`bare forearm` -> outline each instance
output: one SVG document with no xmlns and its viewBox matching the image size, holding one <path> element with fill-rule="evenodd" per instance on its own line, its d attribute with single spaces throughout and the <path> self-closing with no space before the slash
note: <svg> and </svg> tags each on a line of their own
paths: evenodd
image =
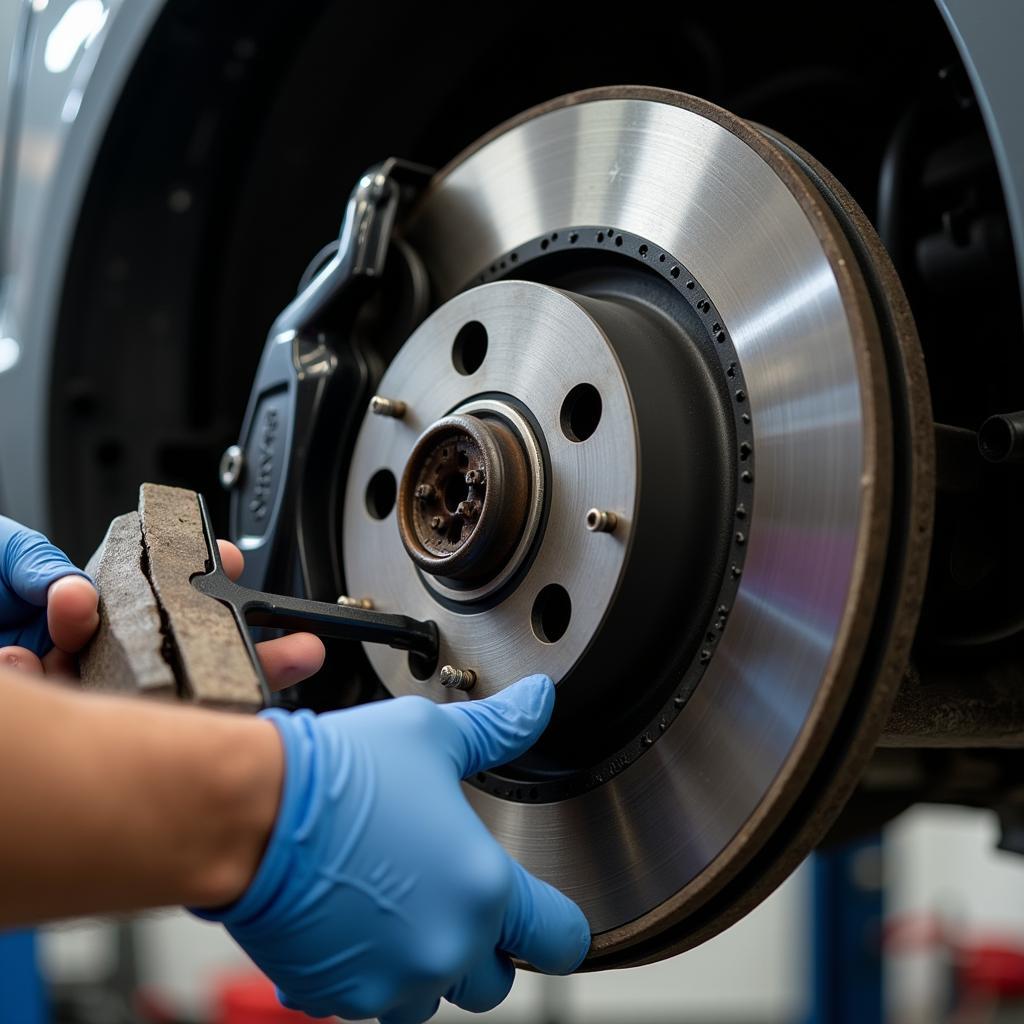
<svg viewBox="0 0 1024 1024">
<path fill-rule="evenodd" d="M 275 816 L 283 770 L 282 750 L 273 725 L 256 718 L 77 693 L 0 669 L 0 926 L 80 914 L 119 911 L 171 904 L 216 906 L 237 899 L 254 873 Z"/>
</svg>

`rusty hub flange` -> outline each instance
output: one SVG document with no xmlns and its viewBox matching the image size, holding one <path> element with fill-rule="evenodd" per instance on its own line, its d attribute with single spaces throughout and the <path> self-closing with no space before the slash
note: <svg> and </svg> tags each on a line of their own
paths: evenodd
<svg viewBox="0 0 1024 1024">
<path fill-rule="evenodd" d="M 400 536 L 410 558 L 423 571 L 448 583 L 472 584 L 487 579 L 509 560 L 525 528 L 530 502 L 530 481 L 525 452 L 512 430 L 496 417 L 486 418 L 465 414 L 443 417 L 428 428 L 413 447 L 401 479 L 397 507 Z"/>
</svg>

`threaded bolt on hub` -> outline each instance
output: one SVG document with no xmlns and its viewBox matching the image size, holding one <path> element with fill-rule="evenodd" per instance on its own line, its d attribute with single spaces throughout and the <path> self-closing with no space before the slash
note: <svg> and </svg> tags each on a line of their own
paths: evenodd
<svg viewBox="0 0 1024 1024">
<path fill-rule="evenodd" d="M 475 686 L 477 679 L 476 673 L 471 669 L 461 669 L 446 664 L 440 671 L 440 683 L 447 688 L 468 691 Z"/>
</svg>

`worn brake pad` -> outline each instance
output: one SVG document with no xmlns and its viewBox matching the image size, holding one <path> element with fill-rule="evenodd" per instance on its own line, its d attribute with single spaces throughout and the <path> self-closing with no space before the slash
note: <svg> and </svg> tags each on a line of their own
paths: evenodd
<svg viewBox="0 0 1024 1024">
<path fill-rule="evenodd" d="M 87 568 L 100 593 L 100 626 L 80 660 L 82 684 L 90 689 L 136 693 L 224 708 L 255 709 L 264 704 L 261 682 L 252 662 L 249 646 L 229 608 L 191 586 L 192 577 L 208 572 L 213 564 L 196 491 L 147 483 L 140 488 L 139 511 L 116 518 Z"/>
</svg>

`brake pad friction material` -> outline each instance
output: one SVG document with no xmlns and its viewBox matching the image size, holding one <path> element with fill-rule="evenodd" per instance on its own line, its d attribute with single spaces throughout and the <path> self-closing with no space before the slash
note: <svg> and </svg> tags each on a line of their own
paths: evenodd
<svg viewBox="0 0 1024 1024">
<path fill-rule="evenodd" d="M 183 690 L 182 697 L 200 705 L 253 710 L 263 704 L 259 681 L 233 616 L 227 607 L 195 590 L 190 579 L 209 570 L 210 563 L 197 494 L 190 490 L 146 483 L 141 486 L 139 510 L 148 578 L 162 612 L 165 635 L 169 642 Z"/>
<path fill-rule="evenodd" d="M 95 638 L 80 657 L 80 672 L 83 686 L 88 689 L 137 693 L 170 699 L 178 695 L 174 673 L 162 653 L 164 638 L 158 606 L 149 581 L 142 568 L 143 548 L 139 514 L 134 511 L 113 519 L 102 543 L 86 567 L 101 595 L 99 606 L 100 623 Z"/>
</svg>

